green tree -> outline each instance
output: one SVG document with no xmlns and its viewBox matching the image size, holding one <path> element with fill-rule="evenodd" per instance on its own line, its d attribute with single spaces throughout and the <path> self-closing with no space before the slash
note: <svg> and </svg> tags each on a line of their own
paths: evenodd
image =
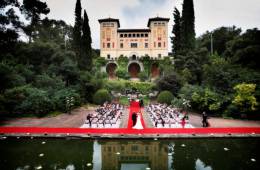
<svg viewBox="0 0 260 170">
<path fill-rule="evenodd" d="M 0 3 L 0 48 L 1 53 L 0 55 L 0 59 L 2 59 L 2 55 L 4 55 L 8 53 L 8 52 L 12 52 L 19 36 L 17 32 L 17 27 L 18 29 L 21 25 L 22 24 L 18 16 L 15 12 L 15 8 L 20 6 L 18 0 L 2 0 Z"/>
<path fill-rule="evenodd" d="M 240 111 L 244 113 L 254 111 L 256 110 L 256 105 L 257 107 L 258 103 L 255 97 L 255 92 L 256 84 L 249 84 L 243 83 L 235 86 L 234 89 L 236 92 L 236 94 L 232 102 L 234 104 L 238 107 L 239 107 Z"/>
<path fill-rule="evenodd" d="M 169 105 L 170 105 L 172 101 L 174 98 L 173 94 L 169 91 L 166 90 L 161 92 L 160 93 L 157 98 L 157 102 L 161 103 L 165 103 Z"/>
<path fill-rule="evenodd" d="M 172 31 L 173 37 L 171 37 L 172 49 L 172 54 L 174 55 L 178 54 L 179 51 L 181 51 L 181 18 L 179 10 L 176 8 L 174 8 L 173 17 L 174 15 L 174 23 Z"/>
<path fill-rule="evenodd" d="M 173 72 L 172 74 L 164 76 L 157 81 L 157 86 L 162 92 L 162 90 L 166 90 L 170 91 L 173 95 L 177 96 L 179 89 L 180 91 L 181 86 L 180 81 L 181 83 L 181 80 L 178 74 Z"/>
<path fill-rule="evenodd" d="M 182 41 L 181 45 L 183 46 L 184 50 L 191 50 L 195 48 L 195 20 L 194 7 L 193 0 L 184 0 L 183 3 L 182 9 L 181 26 L 181 35 Z"/>
<path fill-rule="evenodd" d="M 73 30 L 73 47 L 76 54 L 78 56 L 80 55 L 81 45 L 82 23 L 82 19 L 81 15 L 82 9 L 81 4 L 81 0 L 77 0 L 75 10 L 75 22 Z"/>
<path fill-rule="evenodd" d="M 92 69 L 92 51 L 91 42 L 92 44 L 91 33 L 89 24 L 89 20 L 86 12 L 84 9 L 84 17 L 82 29 L 82 36 L 81 40 L 82 44 L 82 50 L 79 62 L 79 68 L 89 71 L 93 70 Z"/>
<path fill-rule="evenodd" d="M 239 64 L 243 66 L 257 70 L 259 70 L 260 66 L 260 60 L 258 56 L 260 56 L 260 31 L 256 28 L 254 29 L 250 29 L 245 32 L 245 33 L 231 41 L 227 44 L 227 49 L 225 53 L 226 57 L 231 60 L 233 64 Z"/>
<path fill-rule="evenodd" d="M 29 42 L 32 42 L 33 39 L 32 38 L 36 36 L 35 28 L 36 28 L 40 20 L 40 15 L 42 14 L 47 15 L 50 11 L 50 10 L 47 5 L 46 2 L 42 2 L 39 0 L 23 0 L 23 4 L 21 7 L 21 11 L 25 14 L 26 18 L 26 19 L 30 20 L 30 24 L 29 25 L 24 27 L 24 30 L 26 34 L 27 34 L 29 38 Z"/>
<path fill-rule="evenodd" d="M 213 53 L 215 53 L 216 51 L 217 54 L 222 56 L 226 50 L 227 43 L 239 36 L 241 32 L 241 29 L 234 26 L 232 27 L 221 27 L 216 29 L 211 32 L 208 31 L 202 35 L 197 39 L 197 44 L 198 48 L 204 48 L 206 47 L 208 51 L 211 51 L 211 35 L 212 33 L 213 43 Z"/>
</svg>

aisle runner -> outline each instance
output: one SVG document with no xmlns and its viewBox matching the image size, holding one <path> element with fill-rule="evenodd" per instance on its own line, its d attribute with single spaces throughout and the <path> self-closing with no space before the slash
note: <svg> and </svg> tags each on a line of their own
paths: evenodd
<svg viewBox="0 0 260 170">
<path fill-rule="evenodd" d="M 135 111 L 135 113 L 141 112 L 141 109 L 139 103 L 140 102 L 131 101 L 130 103 L 129 112 L 128 125 L 128 129 L 132 129 L 133 123 L 132 119 L 132 115 Z M 143 119 L 142 112 L 141 115 L 141 121 L 144 128 L 145 130 L 145 124 Z"/>
</svg>

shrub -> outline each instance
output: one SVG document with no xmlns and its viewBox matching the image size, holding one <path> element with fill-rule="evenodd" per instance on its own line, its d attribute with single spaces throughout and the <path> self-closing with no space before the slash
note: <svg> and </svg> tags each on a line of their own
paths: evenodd
<svg viewBox="0 0 260 170">
<path fill-rule="evenodd" d="M 23 102 L 19 105 L 18 109 L 25 113 L 27 112 L 35 114 L 37 116 L 42 116 L 48 113 L 52 110 L 53 110 L 53 104 L 50 99 L 49 100 L 48 94 L 46 91 L 35 88 L 28 88 L 27 91 L 28 95 Z"/>
<path fill-rule="evenodd" d="M 125 82 L 123 81 L 118 81 L 108 80 L 110 81 L 106 81 L 104 84 L 104 87 L 110 91 L 115 91 L 120 92 L 125 89 Z"/>
<path fill-rule="evenodd" d="M 37 115 L 38 116 L 42 116 L 40 115 L 46 114 L 50 111 L 53 110 L 53 105 L 48 95 L 47 91 L 36 88 L 29 86 L 19 86 L 21 87 L 17 87 L 10 89 L 9 89 L 5 92 L 6 108 L 8 110 L 11 112 L 26 113 L 32 113 Z"/>
<path fill-rule="evenodd" d="M 233 100 L 232 103 L 233 104 L 239 108 L 241 112 L 250 112 L 255 111 L 258 104 L 255 96 L 255 92 L 256 84 L 249 84 L 244 83 L 240 84 L 237 84 L 234 88 L 235 92 L 236 90 L 236 95 Z"/>
<path fill-rule="evenodd" d="M 139 79 L 143 82 L 148 79 L 147 73 L 143 71 L 144 72 L 140 72 L 138 75 Z"/>
<path fill-rule="evenodd" d="M 96 104 L 100 104 L 100 105 L 107 101 L 109 102 L 111 101 L 111 97 L 109 93 L 106 89 L 102 89 L 98 90 L 94 95 L 93 98 L 93 102 Z"/>
<path fill-rule="evenodd" d="M 171 104 L 171 102 L 174 98 L 173 94 L 169 91 L 164 91 L 160 92 L 160 93 L 157 98 L 157 102 L 161 103 L 165 103 L 169 105 Z"/>
<path fill-rule="evenodd" d="M 122 68 L 118 68 L 116 71 L 116 76 L 119 78 L 126 79 L 126 80 L 130 78 L 130 76 L 128 72 L 126 72 L 128 71 Z"/>
<path fill-rule="evenodd" d="M 214 91 L 208 88 L 203 89 L 203 91 L 199 88 L 192 93 L 192 102 L 195 107 L 201 111 L 203 111 L 218 112 L 221 108 L 222 103 L 223 105 L 223 96 L 222 96 Z"/>
<path fill-rule="evenodd" d="M 132 89 L 135 88 L 140 92 L 143 94 L 146 94 L 150 92 L 155 86 L 155 84 L 153 83 L 147 82 L 143 82 L 129 81 L 125 81 L 125 87 Z"/>
<path fill-rule="evenodd" d="M 59 90 L 54 93 L 54 97 L 52 98 L 53 102 L 55 105 L 55 110 L 63 111 L 67 111 L 66 101 L 66 97 L 73 98 L 73 106 L 79 106 L 81 102 L 80 96 L 75 90 L 68 88 L 63 89 Z"/>
<path fill-rule="evenodd" d="M 10 112 L 10 113 L 17 112 L 18 105 L 23 102 L 26 98 L 26 93 L 28 88 L 32 88 L 29 86 L 18 86 L 20 87 L 16 87 L 9 89 L 7 89 L 4 94 L 4 98 L 5 100 L 4 102 L 6 110 Z"/>
<path fill-rule="evenodd" d="M 174 98 L 171 102 L 171 104 L 173 107 L 182 108 L 183 108 L 183 100 L 182 99 Z"/>
<path fill-rule="evenodd" d="M 180 90 L 181 86 L 180 81 L 181 83 L 181 80 L 178 74 L 177 73 L 173 73 L 169 75 L 167 75 L 165 76 L 160 79 L 159 80 L 157 83 L 158 88 L 162 91 L 165 90 L 167 90 L 171 92 L 172 94 L 177 95 L 179 90 Z"/>
</svg>

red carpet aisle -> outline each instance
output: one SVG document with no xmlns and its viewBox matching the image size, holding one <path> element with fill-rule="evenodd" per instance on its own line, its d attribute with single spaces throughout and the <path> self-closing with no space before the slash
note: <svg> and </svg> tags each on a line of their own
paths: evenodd
<svg viewBox="0 0 260 170">
<path fill-rule="evenodd" d="M 132 115 L 135 111 L 135 113 L 140 112 L 141 112 L 141 108 L 140 107 L 139 102 L 132 101 L 131 103 L 130 101 L 129 113 L 128 124 L 128 128 L 129 130 L 132 129 L 133 124 L 132 119 Z M 145 130 L 145 124 L 141 113 L 141 121 L 144 128 Z M 140 131 L 139 129 L 138 131 Z"/>
</svg>

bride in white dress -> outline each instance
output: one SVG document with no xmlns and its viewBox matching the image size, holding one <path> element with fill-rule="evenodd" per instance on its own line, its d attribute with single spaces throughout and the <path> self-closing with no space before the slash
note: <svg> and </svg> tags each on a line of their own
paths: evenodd
<svg viewBox="0 0 260 170">
<path fill-rule="evenodd" d="M 135 126 L 133 126 L 133 129 L 144 129 L 141 121 L 141 116 L 139 112 L 137 115 L 137 120 Z"/>
</svg>

